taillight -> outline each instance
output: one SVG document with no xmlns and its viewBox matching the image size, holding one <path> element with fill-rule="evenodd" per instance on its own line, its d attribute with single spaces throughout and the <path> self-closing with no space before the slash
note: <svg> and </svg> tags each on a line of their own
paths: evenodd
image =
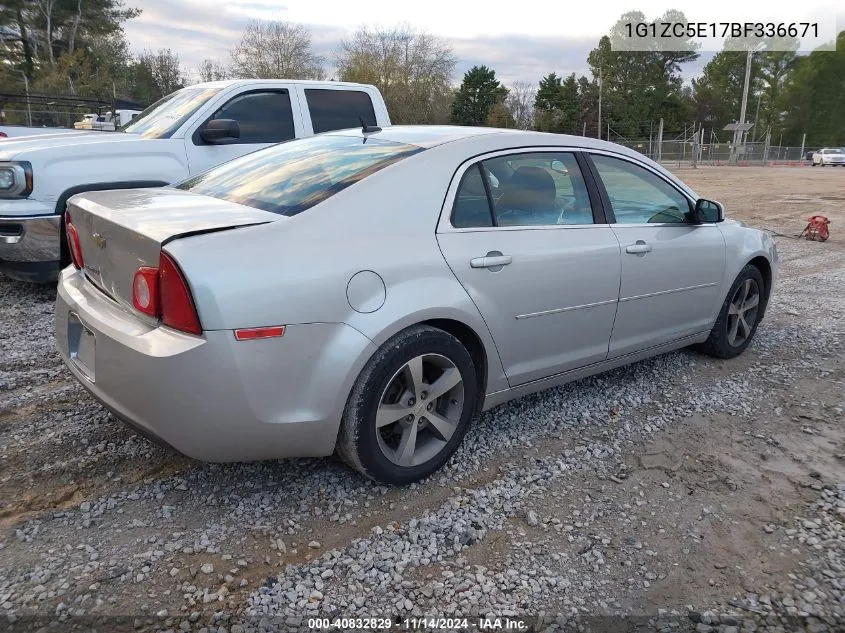
<svg viewBox="0 0 845 633">
<path fill-rule="evenodd" d="M 143 267 L 136 272 L 133 281 L 133 305 L 141 312 L 155 318 L 160 319 L 163 324 L 186 333 L 201 334 L 202 330 L 191 294 L 184 276 L 173 259 L 163 251 L 160 257 L 159 268 Z"/>
<path fill-rule="evenodd" d="M 82 269 L 84 265 L 81 247 L 78 232 L 73 224 L 70 216 L 70 212 L 66 210 L 65 213 L 65 224 L 67 240 L 70 253 L 73 265 L 78 269 Z"/>
<path fill-rule="evenodd" d="M 158 291 L 159 269 L 151 267 L 142 267 L 136 273 L 133 280 L 133 304 L 135 308 L 144 313 L 155 318 L 159 318 L 159 296 Z"/>
<path fill-rule="evenodd" d="M 159 299 L 161 310 L 161 318 L 163 323 L 178 330 L 194 334 L 201 334 L 202 331 L 190 291 L 184 276 L 173 259 L 162 251 L 159 272 Z"/>
</svg>

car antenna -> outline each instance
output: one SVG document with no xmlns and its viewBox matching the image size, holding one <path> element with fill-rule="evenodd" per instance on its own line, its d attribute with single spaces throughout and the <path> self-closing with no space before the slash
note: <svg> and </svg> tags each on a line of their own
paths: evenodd
<svg viewBox="0 0 845 633">
<path fill-rule="evenodd" d="M 363 134 L 379 132 L 382 131 L 382 128 L 374 125 L 370 126 L 365 122 L 362 116 L 359 116 L 359 120 L 362 126 L 362 132 Z"/>
</svg>

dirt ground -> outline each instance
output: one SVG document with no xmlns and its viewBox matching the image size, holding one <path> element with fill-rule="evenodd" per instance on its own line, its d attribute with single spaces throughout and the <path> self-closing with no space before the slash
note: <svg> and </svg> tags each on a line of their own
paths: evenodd
<svg viewBox="0 0 845 633">
<path fill-rule="evenodd" d="M 460 555 L 467 564 L 503 570 L 539 565 L 577 576 L 582 585 L 525 604 L 551 612 L 578 609 L 609 613 L 656 613 L 660 609 L 706 608 L 745 596 L 777 592 L 800 576 L 811 551 L 791 538 L 789 529 L 827 485 L 845 483 L 845 357 L 842 319 L 845 309 L 845 169 L 704 167 L 676 172 L 701 195 L 724 202 L 729 217 L 778 233 L 782 277 L 758 338 L 741 358 L 724 363 L 683 350 L 674 357 L 687 373 L 675 380 L 670 375 L 659 396 L 627 409 L 611 423 L 626 428 L 614 458 L 552 480 L 541 495 L 527 495 L 524 507 Z M 320 552 L 344 547 L 388 522 L 401 524 L 449 502 L 454 488 L 477 491 L 526 460 L 539 460 L 606 436 L 602 427 L 539 436 L 497 447 L 478 469 L 440 477 L 405 490 L 385 490 L 363 481 L 334 460 L 307 460 L 246 466 L 204 466 L 148 444 L 111 419 L 73 383 L 53 352 L 49 315 L 55 291 L 12 284 L 0 308 L 1 338 L 15 351 L 0 362 L 0 614 L 52 614 L 59 603 L 97 605 L 95 612 L 166 618 L 175 630 L 191 611 L 243 613 L 257 587 L 290 567 L 312 560 L 318 553 L 304 544 L 318 538 Z M 202 564 L 209 561 L 229 573 L 205 584 L 228 587 L 212 602 L 188 597 L 187 584 L 200 585 Z M 824 244 L 792 239 L 815 213 L 830 218 L 832 238 Z M 102 565 L 61 558 L 63 550 L 83 550 L 87 543 L 98 550 Z M 685 398 L 691 406 L 672 423 L 641 430 Z M 100 508 L 119 508 L 121 530 L 94 519 Z M 417 567 L 412 577 L 422 581 L 443 569 L 434 563 Z M 242 516 L 237 509 L 253 494 L 267 497 Z M 545 406 L 542 393 L 506 410 Z M 173 548 L 164 547 L 171 531 L 193 536 Z M 191 515 L 167 521 L 180 503 L 193 504 Z M 635 380 L 649 380 L 648 361 L 635 369 Z M 559 393 L 577 396 L 582 388 L 577 382 Z M 47 341 L 29 351 L 25 343 L 36 336 Z M 100 528 L 94 543 L 86 533 L 92 523 Z M 502 414 L 494 409 L 484 419 L 490 425 Z M 8 301 L 27 292 L 23 307 Z"/>
</svg>

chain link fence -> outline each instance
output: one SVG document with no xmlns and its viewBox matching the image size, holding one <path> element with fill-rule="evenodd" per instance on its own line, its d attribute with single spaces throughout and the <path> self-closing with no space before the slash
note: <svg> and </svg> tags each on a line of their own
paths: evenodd
<svg viewBox="0 0 845 633">
<path fill-rule="evenodd" d="M 641 153 L 651 159 L 668 166 L 723 166 L 727 165 L 746 166 L 804 166 L 812 164 L 812 153 L 821 148 L 809 147 L 772 145 L 765 141 L 748 142 L 736 145 L 735 152 L 733 142 L 720 141 L 712 136 L 709 140 L 704 136 L 704 142 L 697 142 L 696 137 L 703 138 L 697 134 L 682 134 L 675 138 L 659 140 L 655 137 L 642 139 L 629 139 L 618 135 L 615 139 L 612 130 L 608 130 L 612 141 Z"/>
<path fill-rule="evenodd" d="M 733 145 L 729 143 L 703 143 L 700 147 L 692 141 L 676 140 L 665 140 L 660 143 L 647 140 L 620 140 L 615 142 L 635 150 L 658 162 L 669 165 L 684 166 L 706 165 L 715 166 L 735 164 L 739 166 L 778 166 L 783 165 L 792 166 L 809 165 L 812 161 L 812 153 L 816 148 L 802 148 L 798 146 L 770 146 L 763 142 L 749 143 L 737 146 L 736 161 L 732 164 Z"/>
<path fill-rule="evenodd" d="M 0 121 L 0 125 L 13 125 L 28 126 L 31 120 L 31 127 L 42 127 L 73 128 L 75 122 L 82 120 L 82 115 L 91 112 L 96 112 L 96 109 L 85 108 L 65 109 L 44 109 L 33 106 L 29 109 L 11 108 L 7 107 L 2 110 L 4 115 Z"/>
</svg>

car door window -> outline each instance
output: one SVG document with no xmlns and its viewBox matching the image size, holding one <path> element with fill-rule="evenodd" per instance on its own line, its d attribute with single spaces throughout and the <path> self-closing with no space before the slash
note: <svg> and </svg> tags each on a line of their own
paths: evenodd
<svg viewBox="0 0 845 633">
<path fill-rule="evenodd" d="M 215 112 L 211 119 L 232 119 L 238 122 L 240 136 L 237 142 L 243 144 L 276 143 L 295 138 L 294 124 L 290 98 L 288 91 L 258 91 L 236 96 Z"/>
<path fill-rule="evenodd" d="M 691 206 L 687 198 L 665 181 L 646 169 L 628 161 L 603 155 L 593 155 L 592 159 L 607 192 L 616 222 L 620 224 L 675 223 L 688 223 L 690 219 Z"/>
<path fill-rule="evenodd" d="M 305 94 L 312 122 L 314 134 L 348 128 L 361 127 L 361 119 L 369 125 L 375 126 L 377 123 L 371 98 L 366 92 L 352 90 L 306 89 Z"/>
<path fill-rule="evenodd" d="M 574 155 L 570 153 L 539 152 L 499 156 L 477 163 L 465 172 L 456 194 L 452 218 L 453 226 L 459 228 L 493 226 L 535 226 L 593 224 L 592 208 L 584 179 Z"/>
<path fill-rule="evenodd" d="M 481 164 L 477 163 L 465 171 L 463 175 L 457 191 L 452 214 L 452 224 L 457 228 L 486 227 L 494 226 L 490 207 L 481 172 Z"/>
</svg>

